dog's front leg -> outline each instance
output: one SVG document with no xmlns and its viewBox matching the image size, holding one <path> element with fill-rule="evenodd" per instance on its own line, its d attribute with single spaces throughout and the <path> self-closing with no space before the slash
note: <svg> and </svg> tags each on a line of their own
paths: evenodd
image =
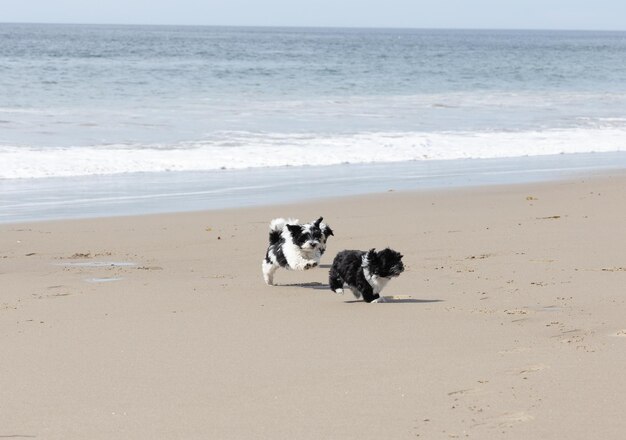
<svg viewBox="0 0 626 440">
<path fill-rule="evenodd" d="M 314 268 L 318 266 L 318 262 L 315 260 L 308 260 L 304 266 L 304 270 L 306 270 Z"/>
<path fill-rule="evenodd" d="M 376 302 L 375 303 L 381 302 L 385 301 L 376 293 L 374 291 L 371 285 L 363 278 L 357 281 L 357 287 L 362 296 L 363 300 L 368 303 Z"/>
</svg>

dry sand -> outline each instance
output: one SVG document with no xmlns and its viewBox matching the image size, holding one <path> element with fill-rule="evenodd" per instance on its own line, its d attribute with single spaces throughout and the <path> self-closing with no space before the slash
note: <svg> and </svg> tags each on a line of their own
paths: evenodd
<svg viewBox="0 0 626 440">
<path fill-rule="evenodd" d="M 0 225 L 0 438 L 83 439 L 422 439 L 626 439 L 626 175 L 614 174 L 565 182 L 412 193 L 390 193 L 281 206 L 211 212 L 9 225 Z M 270 218 L 291 215 L 308 221 L 322 214 L 335 231 L 321 268 L 305 272 L 277 271 L 275 288 L 263 285 L 260 268 Z M 405 254 L 406 272 L 383 292 L 397 299 L 385 304 L 367 304 L 326 290 L 328 264 L 339 249 L 391 246 Z"/>
</svg>

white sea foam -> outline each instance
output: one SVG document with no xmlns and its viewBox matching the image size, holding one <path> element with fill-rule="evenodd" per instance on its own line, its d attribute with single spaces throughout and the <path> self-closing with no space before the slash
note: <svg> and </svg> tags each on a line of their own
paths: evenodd
<svg viewBox="0 0 626 440">
<path fill-rule="evenodd" d="M 473 158 L 496 158 L 573 153 L 621 151 L 626 150 L 626 128 L 620 127 L 595 129 L 583 128 L 537 131 L 433 132 L 405 132 L 363 133 L 352 135 L 338 135 L 225 132 L 204 141 L 181 143 L 171 145 L 143 144 L 89 146 L 85 147 L 43 148 L 8 146 L 0 146 L 0 179 L 96 175 L 141 172 L 188 171 L 291 166 L 319 166 L 346 163 L 366 163 Z"/>
</svg>

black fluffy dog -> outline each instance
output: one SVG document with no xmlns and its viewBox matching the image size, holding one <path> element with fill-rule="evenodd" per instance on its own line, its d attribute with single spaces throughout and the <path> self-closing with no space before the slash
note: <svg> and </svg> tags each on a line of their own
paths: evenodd
<svg viewBox="0 0 626 440">
<path fill-rule="evenodd" d="M 365 302 L 385 302 L 379 294 L 385 286 L 391 279 L 400 275 L 404 270 L 404 266 L 401 260 L 403 255 L 391 249 L 387 248 L 377 253 L 374 248 L 369 251 L 345 250 L 338 253 L 333 262 L 329 275 L 329 281 L 330 289 L 342 295 L 344 286 L 351 289 L 356 298 L 362 297 Z"/>
</svg>

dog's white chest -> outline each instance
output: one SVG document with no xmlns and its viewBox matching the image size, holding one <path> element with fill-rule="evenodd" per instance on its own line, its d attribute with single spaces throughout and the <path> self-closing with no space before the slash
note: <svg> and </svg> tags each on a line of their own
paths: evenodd
<svg viewBox="0 0 626 440">
<path fill-rule="evenodd" d="M 291 243 L 285 243 L 283 246 L 283 253 L 288 263 L 288 268 L 294 270 L 305 270 L 313 263 L 319 263 L 320 257 L 319 253 L 314 250 L 304 250 Z"/>
<path fill-rule="evenodd" d="M 383 277 L 379 277 L 375 275 L 371 275 L 368 269 L 364 268 L 364 274 L 366 279 L 371 286 L 374 293 L 379 294 L 390 280 L 390 278 Z"/>
<path fill-rule="evenodd" d="M 375 277 L 374 277 L 369 281 L 375 294 L 379 294 L 390 280 L 389 278 Z"/>
</svg>

